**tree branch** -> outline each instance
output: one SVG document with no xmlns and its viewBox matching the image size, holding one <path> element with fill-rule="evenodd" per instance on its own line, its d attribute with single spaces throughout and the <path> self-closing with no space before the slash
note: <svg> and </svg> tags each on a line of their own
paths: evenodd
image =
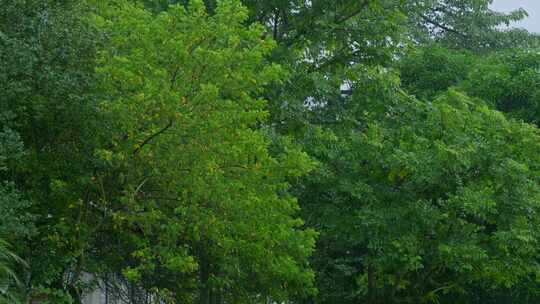
<svg viewBox="0 0 540 304">
<path fill-rule="evenodd" d="M 336 24 L 339 24 L 345 22 L 350 19 L 356 16 L 362 12 L 371 2 L 371 0 L 366 0 L 362 2 L 358 8 L 354 10 L 350 13 L 336 20 Z"/>
<path fill-rule="evenodd" d="M 150 136 L 146 139 L 133 151 L 133 155 L 135 155 L 139 153 L 142 148 L 146 145 L 152 140 L 157 137 L 161 134 L 168 130 L 173 124 L 173 120 L 171 119 L 170 119 L 167 125 L 155 133 Z"/>
<path fill-rule="evenodd" d="M 468 38 L 468 36 L 466 34 L 462 33 L 457 30 L 444 25 L 428 17 L 423 14 L 420 14 L 420 17 L 425 21 L 447 32 L 449 32 L 455 34 L 464 38 Z"/>
</svg>

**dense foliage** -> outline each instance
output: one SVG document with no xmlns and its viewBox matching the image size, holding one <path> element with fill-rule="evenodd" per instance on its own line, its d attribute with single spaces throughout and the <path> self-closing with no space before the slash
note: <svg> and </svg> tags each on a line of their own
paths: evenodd
<svg viewBox="0 0 540 304">
<path fill-rule="evenodd" d="M 528 15 L 523 9 L 507 14 L 491 11 L 491 0 L 311 0 L 106 0 L 0 0 L 0 213 L 0 302 L 79 303 L 96 288 L 106 292 L 108 299 L 134 303 L 300 303 L 338 304 L 359 303 L 535 303 L 540 302 L 540 53 L 538 35 L 505 26 Z"/>
</svg>

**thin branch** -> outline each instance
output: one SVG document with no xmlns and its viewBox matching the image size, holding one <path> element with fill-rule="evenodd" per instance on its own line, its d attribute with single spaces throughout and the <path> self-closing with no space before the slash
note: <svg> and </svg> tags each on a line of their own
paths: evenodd
<svg viewBox="0 0 540 304">
<path fill-rule="evenodd" d="M 276 41 L 278 41 L 278 29 L 279 15 L 279 11 L 276 10 L 274 13 L 273 22 L 273 39 Z"/>
<path fill-rule="evenodd" d="M 339 24 L 345 22 L 361 13 L 371 3 L 371 0 L 366 0 L 361 3 L 361 5 L 355 10 L 354 10 L 350 13 L 336 20 L 336 24 Z"/>
<path fill-rule="evenodd" d="M 466 34 L 462 33 L 457 30 L 444 25 L 428 17 L 423 14 L 420 14 L 420 17 L 425 21 L 447 32 L 449 32 L 460 36 L 464 38 L 468 38 L 468 36 Z"/>
<path fill-rule="evenodd" d="M 134 196 L 135 195 L 139 192 L 142 187 L 148 180 L 148 178 L 145 178 L 138 186 L 135 191 L 135 192 Z"/>
<path fill-rule="evenodd" d="M 135 155 L 139 153 L 142 148 L 155 138 L 169 129 L 173 124 L 173 120 L 171 119 L 170 119 L 167 125 L 155 133 L 150 136 L 146 139 L 133 151 L 133 155 Z"/>
<path fill-rule="evenodd" d="M 359 7 L 346 15 L 339 18 L 335 19 L 335 24 L 338 25 L 343 23 L 355 17 L 361 13 L 370 5 L 373 0 L 364 0 Z M 305 23 L 299 30 L 296 34 L 288 38 L 288 42 L 286 42 L 286 46 L 289 47 L 293 46 L 298 39 L 304 35 L 309 33 L 314 29 L 310 26 L 306 26 Z M 331 33 L 335 29 L 332 27 L 324 31 L 326 33 Z"/>
<path fill-rule="evenodd" d="M 171 75 L 170 87 L 171 91 L 174 87 L 174 85 L 176 81 L 178 74 L 178 73 L 180 69 L 180 64 L 178 64 L 175 69 L 172 76 Z"/>
</svg>

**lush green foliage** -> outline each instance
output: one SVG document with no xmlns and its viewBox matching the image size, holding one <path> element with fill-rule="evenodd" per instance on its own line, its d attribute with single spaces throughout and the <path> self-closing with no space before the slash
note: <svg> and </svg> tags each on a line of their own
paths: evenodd
<svg viewBox="0 0 540 304">
<path fill-rule="evenodd" d="M 15 269 L 16 267 L 25 266 L 25 264 L 16 254 L 12 252 L 8 243 L 0 239 L 0 303 L 4 304 L 15 303 L 22 303 L 22 296 L 19 290 L 21 283 Z"/>
<path fill-rule="evenodd" d="M 91 126 L 100 122 L 93 118 L 93 109 L 89 93 L 93 70 L 93 50 L 96 38 L 90 26 L 84 22 L 82 14 L 86 9 L 81 3 L 68 1 L 1 1 L 0 30 L 0 56 L 2 63 L 0 74 L 2 93 L 0 108 L 2 116 L 3 141 L 2 150 L 6 151 L 8 158 L 1 173 L 3 185 L 2 193 L 11 192 L 3 196 L 1 209 L 8 218 L 2 225 L 2 229 L 19 254 L 28 262 L 30 274 L 24 276 L 25 293 L 30 294 L 46 287 L 68 289 L 76 283 L 64 281 L 64 274 L 81 250 L 80 220 L 82 215 L 78 209 L 67 207 L 80 200 L 78 196 L 85 185 L 84 177 L 90 175 L 90 168 L 92 143 L 95 139 Z M 66 185 L 62 193 L 59 185 Z"/>
<path fill-rule="evenodd" d="M 505 52 L 491 56 L 487 59 L 478 63 L 471 71 L 469 76 L 462 86 L 464 90 L 473 96 L 479 97 L 485 100 L 501 111 L 509 113 L 511 117 L 535 124 L 540 126 L 540 92 L 538 84 L 540 81 L 540 53 L 533 51 L 515 51 L 511 52 Z"/>
<path fill-rule="evenodd" d="M 537 229 L 536 214 L 539 210 L 539 133 L 535 127 L 507 120 L 501 113 L 491 110 L 483 103 L 452 91 L 428 104 L 397 93 L 381 108 L 380 98 L 370 99 L 364 94 L 352 98 L 362 105 L 358 130 L 325 136 L 325 143 L 309 141 L 310 151 L 325 164 L 318 173 L 308 178 L 300 197 L 306 204 L 304 212 L 309 213 L 313 225 L 322 230 L 319 246 L 328 250 L 324 255 L 317 256 L 316 263 L 323 269 L 321 283 L 325 288 L 326 303 L 354 303 L 369 296 L 370 303 L 410 303 L 442 301 L 441 295 L 450 294 L 467 299 L 471 286 L 488 289 L 513 287 L 522 279 L 539 272 L 531 262 L 537 254 Z M 336 281 L 341 285 L 334 288 Z"/>
<path fill-rule="evenodd" d="M 105 283 L 111 296 L 124 296 L 129 303 L 341 303 L 535 303 L 539 301 L 540 175 L 540 59 L 537 36 L 521 30 L 501 30 L 503 26 L 527 16 L 523 10 L 502 14 L 489 10 L 490 0 L 311 0 L 188 0 L 61 0 L 0 0 L 0 214 L 0 266 L 0 301 L 40 299 L 50 303 L 81 303 L 86 293 Z"/>
<path fill-rule="evenodd" d="M 439 94 L 443 93 L 452 87 L 457 85 L 467 78 L 471 70 L 472 65 L 476 62 L 476 58 L 472 54 L 465 52 L 454 52 L 436 45 L 429 45 L 428 47 L 416 48 L 407 53 L 402 60 L 399 60 L 397 68 L 400 72 L 400 77 L 403 88 L 409 93 L 421 99 L 431 100 Z"/>
<path fill-rule="evenodd" d="M 274 157 L 267 152 L 269 142 L 264 130 L 258 126 L 266 120 L 265 101 L 257 97 L 263 85 L 279 76 L 279 66 L 264 65 L 263 57 L 271 50 L 273 42 L 261 39 L 261 26 L 243 27 L 248 12 L 235 1 L 220 2 L 213 16 L 207 16 L 203 4 L 194 0 L 188 7 L 174 6 L 156 16 L 140 7 L 122 2 L 97 21 L 111 41 L 100 56 L 97 73 L 100 80 L 100 107 L 110 123 L 111 137 L 110 148 L 98 150 L 99 157 L 112 172 L 96 177 L 100 184 L 116 185 L 114 195 L 103 194 L 100 200 L 111 216 L 110 226 L 103 229 L 112 231 L 101 246 L 106 260 L 114 260 L 118 251 L 128 253 L 132 258 L 119 262 L 127 278 L 142 282 L 146 288 L 166 288 L 175 292 L 177 301 L 190 302 L 198 287 L 202 303 L 209 301 L 201 297 L 218 297 L 237 303 L 251 303 L 257 298 L 286 299 L 289 295 L 310 293 L 313 275 L 306 262 L 313 248 L 313 232 L 300 230 L 301 222 L 293 217 L 297 209 L 296 201 L 287 194 L 286 178 L 301 175 L 312 166 L 306 155 L 292 147 Z"/>
<path fill-rule="evenodd" d="M 483 58 L 463 50 L 451 50 L 431 45 L 420 49 L 416 49 L 407 54 L 398 64 L 403 87 L 410 93 L 425 99 L 430 99 L 452 87 L 464 92 L 472 96 L 480 98 L 487 102 L 494 108 L 509 114 L 512 118 L 539 125 L 540 109 L 538 86 L 540 75 L 537 71 L 540 67 L 540 54 L 534 50 L 518 50 L 497 52 Z"/>
<path fill-rule="evenodd" d="M 514 48 L 518 45 L 522 47 L 538 47 L 538 36 L 521 29 L 512 29 L 502 30 L 500 29 L 522 19 L 528 15 L 526 11 L 522 9 L 515 10 L 508 14 L 492 11 L 489 7 L 493 0 L 413 0 L 404 2 L 405 10 L 409 12 L 410 19 L 413 29 L 412 33 L 416 41 L 424 42 L 435 41 L 451 49 L 467 49 L 482 52 L 486 52 L 503 49 Z"/>
</svg>

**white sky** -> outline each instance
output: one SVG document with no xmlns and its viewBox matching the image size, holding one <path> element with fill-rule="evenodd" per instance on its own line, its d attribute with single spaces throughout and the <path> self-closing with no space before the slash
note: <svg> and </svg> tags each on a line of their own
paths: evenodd
<svg viewBox="0 0 540 304">
<path fill-rule="evenodd" d="M 514 10 L 519 8 L 523 8 L 529 13 L 529 17 L 521 22 L 515 24 L 516 27 L 520 27 L 525 28 L 530 31 L 540 33 L 540 0 L 494 0 L 491 8 L 497 11 L 506 12 Z"/>
</svg>

